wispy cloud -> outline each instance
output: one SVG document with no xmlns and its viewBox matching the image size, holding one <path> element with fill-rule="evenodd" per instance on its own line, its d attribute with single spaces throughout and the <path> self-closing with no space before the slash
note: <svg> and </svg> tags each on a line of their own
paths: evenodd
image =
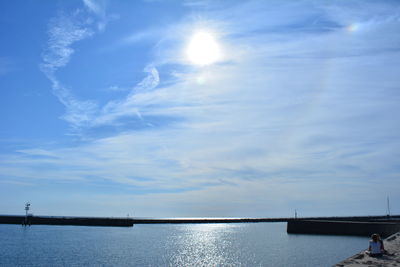
<svg viewBox="0 0 400 267">
<path fill-rule="evenodd" d="M 159 84 L 159 78 L 157 70 L 154 66 L 149 65 L 144 70 L 148 75 L 142 81 L 132 88 L 124 100 L 112 100 L 100 109 L 97 103 L 91 100 L 80 100 L 73 94 L 71 90 L 65 87 L 57 77 L 56 71 L 61 68 L 66 66 L 74 52 L 73 45 L 82 40 L 93 36 L 96 33 L 86 15 L 77 9 L 74 14 L 70 15 L 63 14 L 51 20 L 48 33 L 49 35 L 48 45 L 43 54 L 43 62 L 41 65 L 41 69 L 46 75 L 52 83 L 53 92 L 59 100 L 66 108 L 66 114 L 62 117 L 70 123 L 75 133 L 79 133 L 82 129 L 99 126 L 111 123 L 115 120 L 128 115 L 137 115 L 140 119 L 140 114 L 138 110 L 135 106 L 134 94 L 139 94 L 145 91 L 154 89 Z M 104 8 L 91 1 L 85 1 L 85 3 L 94 13 L 102 13 Z"/>
<path fill-rule="evenodd" d="M 117 85 L 113 85 L 113 86 L 108 87 L 108 90 L 113 91 L 127 91 L 131 89 L 126 87 L 121 87 Z"/>
<path fill-rule="evenodd" d="M 105 28 L 109 20 L 115 18 L 115 16 L 107 16 L 106 12 L 107 0 L 83 0 L 83 2 L 85 6 L 88 10 L 96 15 L 98 19 L 97 22 L 97 29 L 102 32 Z"/>
<path fill-rule="evenodd" d="M 76 11 L 74 15 L 70 16 L 63 14 L 51 20 L 48 31 L 49 39 L 45 50 L 42 55 L 43 62 L 40 66 L 43 72 L 52 83 L 53 93 L 66 108 L 67 110 L 64 119 L 71 123 L 72 127 L 78 127 L 84 125 L 89 119 L 96 107 L 95 103 L 91 101 L 80 101 L 67 89 L 57 77 L 56 71 L 61 68 L 67 65 L 74 51 L 72 47 L 74 43 L 89 37 L 93 35 L 94 33 L 89 26 L 81 17 L 82 15 L 80 11 Z"/>
<path fill-rule="evenodd" d="M 140 111 L 143 106 L 147 104 L 140 101 L 142 95 L 146 95 L 150 91 L 154 89 L 158 86 L 159 82 L 159 76 L 158 72 L 156 68 L 152 66 L 147 66 L 144 71 L 148 74 L 141 82 L 136 85 L 124 99 L 111 101 L 104 106 L 99 113 L 93 120 L 92 126 L 98 126 L 111 124 L 115 121 L 121 118 L 128 116 L 137 116 L 141 119 Z"/>
<path fill-rule="evenodd" d="M 161 29 L 148 29 L 148 30 L 137 32 L 134 33 L 129 35 L 128 36 L 121 39 L 118 44 L 121 45 L 125 45 L 132 44 L 149 40 L 156 40 L 161 36 L 163 35 L 163 30 Z"/>
<path fill-rule="evenodd" d="M 87 0 L 83 0 L 83 2 L 88 9 L 97 15 L 101 16 L 105 16 L 105 1 L 103 0 L 104 1 Z"/>
<path fill-rule="evenodd" d="M 48 45 L 43 55 L 43 63 L 41 66 L 43 71 L 47 74 L 53 74 L 57 69 L 66 66 L 75 50 L 71 46 L 76 42 L 92 36 L 94 32 L 90 29 L 88 24 L 82 21 L 80 12 L 76 11 L 75 15 L 69 16 L 64 14 L 52 19 L 49 25 L 48 35 L 49 35 Z"/>
</svg>

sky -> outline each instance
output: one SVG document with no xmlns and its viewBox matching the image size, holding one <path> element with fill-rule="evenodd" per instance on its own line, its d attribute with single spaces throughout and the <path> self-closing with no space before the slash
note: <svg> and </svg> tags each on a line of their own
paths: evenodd
<svg viewBox="0 0 400 267">
<path fill-rule="evenodd" d="M 278 217 L 301 216 L 386 215 L 389 197 L 391 214 L 400 214 L 400 124 L 398 113 L 400 106 L 400 2 L 387 0 L 280 1 L 276 0 L 244 1 L 211 1 L 201 0 L 163 1 L 83 0 L 55 1 L 16 0 L 0 2 L 0 214 L 24 214 L 24 203 L 30 201 L 33 215 L 143 217 Z"/>
</svg>

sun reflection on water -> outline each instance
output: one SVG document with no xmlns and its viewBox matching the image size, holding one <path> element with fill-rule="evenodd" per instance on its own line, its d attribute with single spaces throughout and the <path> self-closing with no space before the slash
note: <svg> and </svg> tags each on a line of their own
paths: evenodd
<svg viewBox="0 0 400 267">
<path fill-rule="evenodd" d="M 233 241 L 230 237 L 232 232 L 238 226 L 230 224 L 204 224 L 202 225 L 187 225 L 184 230 L 184 233 L 178 238 L 177 243 L 179 253 L 177 253 L 172 261 L 174 266 L 186 266 L 190 262 L 190 266 L 224 266 L 233 264 L 237 259 L 237 255 L 228 255 L 228 247 L 234 246 Z"/>
</svg>

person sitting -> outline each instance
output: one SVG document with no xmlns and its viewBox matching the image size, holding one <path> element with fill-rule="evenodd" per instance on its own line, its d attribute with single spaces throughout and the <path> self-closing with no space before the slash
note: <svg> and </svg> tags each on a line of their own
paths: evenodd
<svg viewBox="0 0 400 267">
<path fill-rule="evenodd" d="M 380 238 L 378 234 L 374 234 L 371 236 L 371 240 L 369 241 L 369 245 L 367 253 L 369 256 L 376 257 L 381 257 L 385 251 L 384 248 L 383 242 Z"/>
</svg>

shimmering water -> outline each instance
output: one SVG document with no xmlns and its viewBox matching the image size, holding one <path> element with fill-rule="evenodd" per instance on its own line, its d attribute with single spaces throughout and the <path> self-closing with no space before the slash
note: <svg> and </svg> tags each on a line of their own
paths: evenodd
<svg viewBox="0 0 400 267">
<path fill-rule="evenodd" d="M 366 247 L 369 238 L 357 237 L 305 235 L 286 234 L 286 223 L 244 223 L 237 224 L 136 225 L 132 228 L 61 226 L 38 226 L 24 227 L 17 225 L 0 225 L 0 266 L 311 266 L 330 266 L 358 252 Z"/>
</svg>

